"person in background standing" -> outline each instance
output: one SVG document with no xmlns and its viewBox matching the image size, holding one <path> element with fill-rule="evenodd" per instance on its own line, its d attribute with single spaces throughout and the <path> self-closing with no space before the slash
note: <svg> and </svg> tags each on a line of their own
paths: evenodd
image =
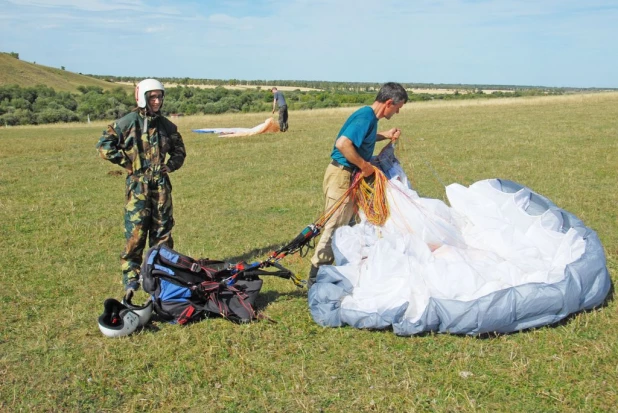
<svg viewBox="0 0 618 413">
<path fill-rule="evenodd" d="M 272 113 L 274 114 L 276 106 L 277 104 L 279 108 L 279 117 L 278 119 L 280 131 L 284 132 L 288 130 L 288 109 L 287 104 L 282 92 L 278 91 L 276 87 L 273 87 L 271 90 L 274 96 Z"/>
</svg>

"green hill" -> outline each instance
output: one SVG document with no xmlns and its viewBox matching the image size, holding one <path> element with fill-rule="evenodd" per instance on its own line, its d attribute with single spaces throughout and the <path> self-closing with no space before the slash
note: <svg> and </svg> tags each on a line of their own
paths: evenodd
<svg viewBox="0 0 618 413">
<path fill-rule="evenodd" d="M 108 90 L 120 87 L 128 91 L 134 90 L 131 85 L 113 83 L 64 70 L 27 62 L 18 59 L 7 53 L 0 52 L 0 86 L 15 84 L 21 87 L 26 87 L 41 84 L 52 88 L 57 91 L 78 92 L 77 86 L 96 86 Z"/>
</svg>

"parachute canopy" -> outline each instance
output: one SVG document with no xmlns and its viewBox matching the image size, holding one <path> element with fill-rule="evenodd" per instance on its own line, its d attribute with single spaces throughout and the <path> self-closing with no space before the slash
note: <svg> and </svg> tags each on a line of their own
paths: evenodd
<svg viewBox="0 0 618 413">
<path fill-rule="evenodd" d="M 332 327 L 348 325 L 360 328 L 382 329 L 391 327 L 396 334 L 405 336 L 430 331 L 475 335 L 490 332 L 505 333 L 555 323 L 572 313 L 601 305 L 611 288 L 604 251 L 596 234 L 574 215 L 558 207 L 548 199 L 513 181 L 498 179 L 483 180 L 466 187 L 456 183 L 445 188 L 451 207 L 439 200 L 420 197 L 410 186 L 404 172 L 391 151 L 384 151 L 375 161 L 389 179 L 386 194 L 391 216 L 382 227 L 372 226 L 362 215 L 360 224 L 338 228 L 334 235 L 333 248 L 337 265 L 320 267 L 316 282 L 309 291 L 309 306 L 313 319 L 319 324 Z"/>
<path fill-rule="evenodd" d="M 198 133 L 210 133 L 219 135 L 221 137 L 234 137 L 251 136 L 259 134 L 275 132 L 279 132 L 279 124 L 271 117 L 260 124 L 252 128 L 241 128 L 237 127 L 227 128 L 201 129 L 194 129 L 191 131 Z"/>
</svg>

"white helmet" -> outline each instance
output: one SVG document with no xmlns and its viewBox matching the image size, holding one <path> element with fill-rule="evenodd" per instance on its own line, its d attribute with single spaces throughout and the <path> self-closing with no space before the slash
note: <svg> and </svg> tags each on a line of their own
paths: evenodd
<svg viewBox="0 0 618 413">
<path fill-rule="evenodd" d="M 140 306 L 134 305 L 132 302 L 132 294 L 128 294 L 122 299 L 122 304 L 132 311 L 138 315 L 139 319 L 139 327 L 143 327 L 145 325 L 150 321 L 153 311 L 153 303 L 152 299 L 148 299 L 148 300 L 144 305 Z"/>
<path fill-rule="evenodd" d="M 145 79 L 138 83 L 135 90 L 135 97 L 138 107 L 142 108 L 146 108 L 148 100 L 147 93 L 151 91 L 157 90 L 161 90 L 164 94 L 165 90 L 162 83 L 155 79 Z"/>
<path fill-rule="evenodd" d="M 139 316 L 118 301 L 112 298 L 107 298 L 104 303 L 104 312 L 98 317 L 98 323 L 100 331 L 107 337 L 120 337 L 132 334 L 139 327 Z"/>
</svg>

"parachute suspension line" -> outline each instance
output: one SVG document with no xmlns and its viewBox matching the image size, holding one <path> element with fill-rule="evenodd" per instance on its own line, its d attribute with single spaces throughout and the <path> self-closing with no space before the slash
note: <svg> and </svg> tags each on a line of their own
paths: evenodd
<svg viewBox="0 0 618 413">
<path fill-rule="evenodd" d="M 360 173 L 357 173 L 348 189 L 338 200 L 313 223 L 309 225 L 298 234 L 290 243 L 271 253 L 269 258 L 260 265 L 265 266 L 272 265 L 286 256 L 300 251 L 302 256 L 304 248 L 311 249 L 310 241 L 320 234 L 321 230 L 328 220 L 339 210 L 349 197 L 355 202 L 355 207 L 363 210 L 369 222 L 377 226 L 383 225 L 388 218 L 390 213 L 386 196 L 386 187 L 388 184 L 388 180 L 382 171 L 374 166 L 374 174 L 368 179 L 364 178 Z"/>
<path fill-rule="evenodd" d="M 452 166 L 445 162 L 441 161 L 441 159 L 437 157 L 436 161 L 439 165 L 444 167 L 444 169 L 448 170 L 450 176 L 457 179 L 462 184 L 466 184 L 466 179 L 460 174 L 455 171 Z M 421 158 L 421 160 L 431 172 L 439 183 L 445 188 L 447 185 L 441 178 L 436 170 L 429 161 L 418 152 L 415 153 Z"/>
<path fill-rule="evenodd" d="M 333 204 L 329 210 L 324 212 L 313 224 L 317 227 L 322 228 L 326 223 L 343 204 L 344 204 L 348 197 L 352 195 L 354 190 L 359 184 L 363 175 L 357 173 L 357 175 L 350 186 L 344 194 Z"/>
<path fill-rule="evenodd" d="M 423 158 L 421 158 L 421 159 L 430 170 L 434 176 L 443 187 L 445 187 L 447 186 L 443 180 L 440 177 L 436 170 L 432 167 L 430 163 Z"/>
<path fill-rule="evenodd" d="M 352 186 L 352 194 L 356 205 L 358 209 L 362 210 L 366 217 L 368 222 L 376 226 L 382 226 L 390 216 L 389 204 L 386 198 L 386 188 L 388 184 L 388 180 L 382 171 L 374 166 L 374 174 L 369 180 L 365 178 L 357 179 L 357 184 Z"/>
<path fill-rule="evenodd" d="M 394 211 L 399 212 L 399 215 L 403 215 L 403 210 L 401 209 L 399 204 L 394 197 L 391 197 L 391 201 L 393 201 L 389 203 L 389 209 Z M 409 233 L 414 233 L 412 227 L 403 219 L 401 223 L 394 220 L 393 223 L 396 227 L 405 229 Z M 396 186 L 389 183 L 389 185 L 395 190 L 396 190 L 406 197 L 414 206 L 420 209 L 414 200 L 402 191 Z"/>
<path fill-rule="evenodd" d="M 321 228 L 343 204 L 350 196 L 358 209 L 362 210 L 370 223 L 377 226 L 382 226 L 389 217 L 390 212 L 386 196 L 386 188 L 388 184 L 388 179 L 380 169 L 374 166 L 374 173 L 371 177 L 367 178 L 358 173 L 348 189 L 329 210 L 328 210 L 313 224 Z"/>
<path fill-rule="evenodd" d="M 432 224 L 432 226 L 428 226 L 424 229 L 432 235 L 438 238 L 445 238 L 448 234 L 442 231 L 442 227 L 441 223 L 449 224 L 442 217 L 435 215 L 433 217 L 428 214 L 425 207 L 419 202 L 406 193 L 400 188 L 396 187 L 398 186 L 391 185 L 391 187 L 408 200 L 412 206 L 414 206 L 419 213 L 426 219 L 426 221 Z M 412 233 L 414 232 L 410 226 L 404 220 L 403 224 L 408 232 Z M 431 250 L 435 250 L 435 246 L 432 246 Z M 396 205 L 397 209 L 399 207 Z"/>
<path fill-rule="evenodd" d="M 426 229 L 430 234 L 438 238 L 445 239 L 448 235 L 443 229 L 441 223 L 450 224 L 445 219 L 439 216 L 429 216 L 422 204 L 414 199 L 409 195 L 395 185 L 390 186 L 403 196 L 424 216 L 427 221 L 433 225 L 427 226 Z M 461 247 L 453 249 L 464 262 L 467 259 L 462 250 L 467 249 L 467 247 Z M 479 277 L 481 277 L 480 271 L 473 266 L 467 267 Z M 410 226 L 403 220 L 403 224 L 410 234 L 414 232 Z M 442 245 L 433 245 L 427 244 L 432 252 Z M 396 204 L 393 206 L 399 210 L 398 205 Z M 398 222 L 395 220 L 395 225 L 399 227 Z M 444 243 L 450 245 L 452 244 Z"/>
<path fill-rule="evenodd" d="M 272 265 L 286 256 L 300 251 L 302 256 L 306 255 L 308 249 L 312 249 L 311 241 L 320 234 L 322 228 L 326 223 L 345 202 L 361 179 L 361 175 L 358 173 L 353 182 L 343 195 L 342 195 L 330 209 L 326 211 L 313 223 L 304 228 L 291 242 L 277 250 L 272 252 L 268 260 L 264 261 L 262 265 Z M 304 255 L 302 250 L 306 248 Z"/>
</svg>

